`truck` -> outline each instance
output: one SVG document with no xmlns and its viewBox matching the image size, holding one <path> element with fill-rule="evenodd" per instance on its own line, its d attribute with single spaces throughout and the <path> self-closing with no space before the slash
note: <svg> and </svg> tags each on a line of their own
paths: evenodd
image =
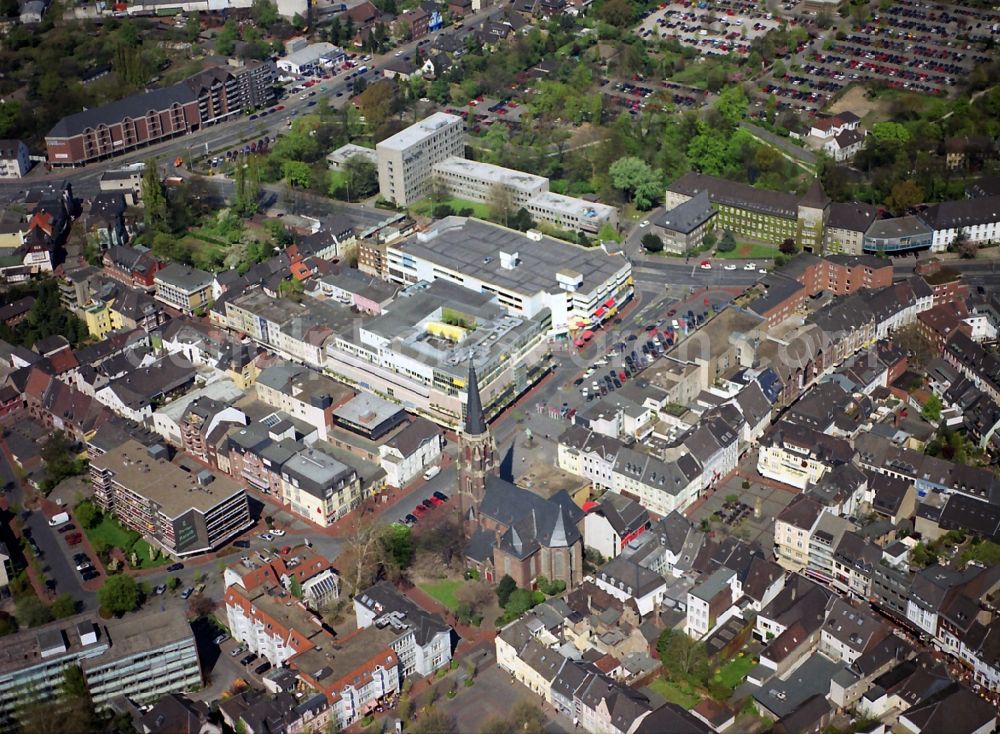
<svg viewBox="0 0 1000 734">
<path fill-rule="evenodd" d="M 424 480 L 429 480 L 436 476 L 440 471 L 440 467 L 436 465 L 429 468 L 425 471 L 423 476 Z"/>
<path fill-rule="evenodd" d="M 66 512 L 60 512 L 52 517 L 48 522 L 50 527 L 57 527 L 66 523 L 70 521 L 70 515 Z"/>
</svg>

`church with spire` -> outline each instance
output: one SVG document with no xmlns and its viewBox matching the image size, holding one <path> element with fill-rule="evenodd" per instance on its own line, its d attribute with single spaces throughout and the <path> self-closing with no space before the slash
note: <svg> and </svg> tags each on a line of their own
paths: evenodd
<svg viewBox="0 0 1000 734">
<path fill-rule="evenodd" d="M 459 436 L 458 487 L 459 503 L 467 544 L 465 552 L 467 563 L 478 570 L 485 580 L 495 584 L 503 575 L 510 575 L 520 588 L 532 588 L 535 579 L 542 575 L 551 581 L 562 580 L 570 590 L 583 580 L 583 512 L 564 490 L 546 498 L 500 478 L 496 444 L 485 418 L 474 365 L 470 361 L 465 422 Z"/>
</svg>

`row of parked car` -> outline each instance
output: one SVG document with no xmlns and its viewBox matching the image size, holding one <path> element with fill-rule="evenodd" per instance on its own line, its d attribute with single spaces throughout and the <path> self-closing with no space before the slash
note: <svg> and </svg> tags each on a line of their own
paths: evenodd
<svg viewBox="0 0 1000 734">
<path fill-rule="evenodd" d="M 445 504 L 449 498 L 445 493 L 438 491 L 434 491 L 430 497 L 417 504 L 411 513 L 409 513 L 399 520 L 399 523 L 411 527 L 415 525 L 425 514 L 435 508 Z"/>
</svg>

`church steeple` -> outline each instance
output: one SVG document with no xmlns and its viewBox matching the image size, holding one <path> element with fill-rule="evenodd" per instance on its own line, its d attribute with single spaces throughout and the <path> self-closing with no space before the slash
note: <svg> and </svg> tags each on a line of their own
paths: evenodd
<svg viewBox="0 0 1000 734">
<path fill-rule="evenodd" d="M 459 434 L 459 454 L 458 469 L 459 491 L 459 506 L 462 518 L 467 518 L 480 504 L 485 493 L 487 477 L 496 472 L 496 445 L 485 419 L 476 371 L 473 363 L 470 358 L 467 388 L 466 414 L 463 429 Z M 467 534 L 471 534 L 473 528 L 467 527 Z"/>
<path fill-rule="evenodd" d="M 479 435 L 485 432 L 487 428 L 482 406 L 477 377 L 473 360 L 470 358 L 467 386 L 467 402 L 465 424 L 465 433 L 469 435 Z"/>
</svg>

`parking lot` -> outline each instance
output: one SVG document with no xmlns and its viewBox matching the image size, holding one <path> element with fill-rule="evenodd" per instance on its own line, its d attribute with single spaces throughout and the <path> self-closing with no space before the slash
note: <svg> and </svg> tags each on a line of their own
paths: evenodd
<svg viewBox="0 0 1000 734">
<path fill-rule="evenodd" d="M 694 108 L 707 103 L 709 99 L 709 93 L 704 90 L 667 81 L 650 80 L 646 81 L 632 81 L 616 82 L 609 80 L 600 89 L 608 103 L 627 110 L 634 116 L 650 105 L 663 108 L 670 104 L 678 108 Z"/>
<path fill-rule="evenodd" d="M 873 17 L 860 27 L 816 43 L 803 57 L 800 68 L 761 84 L 761 93 L 779 98 L 780 105 L 810 112 L 822 109 L 849 84 L 878 82 L 892 88 L 936 96 L 948 95 L 974 67 L 991 61 L 989 55 L 978 43 L 957 40 L 962 34 L 982 38 L 982 34 L 1000 30 L 1000 12 L 993 10 L 977 10 L 904 0 L 893 4 L 886 11 Z"/>
<path fill-rule="evenodd" d="M 702 53 L 708 55 L 724 55 L 732 53 L 741 56 L 749 55 L 751 41 L 780 26 L 779 19 L 761 9 L 757 3 L 734 0 L 714 1 L 712 9 L 692 7 L 678 3 L 667 4 L 648 14 L 636 29 L 636 33 L 645 40 L 675 39 L 685 45 L 697 48 Z"/>
</svg>

